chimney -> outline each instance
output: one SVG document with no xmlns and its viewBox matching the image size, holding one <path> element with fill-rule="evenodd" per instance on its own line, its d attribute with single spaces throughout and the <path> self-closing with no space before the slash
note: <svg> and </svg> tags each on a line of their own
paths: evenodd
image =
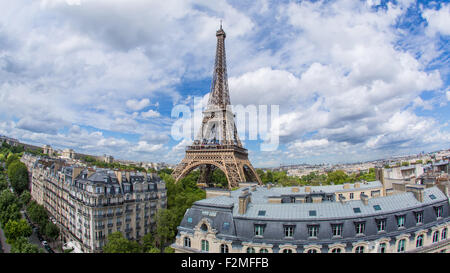
<svg viewBox="0 0 450 273">
<path fill-rule="evenodd" d="M 354 184 L 354 188 L 360 188 L 360 183 L 359 182 L 355 182 Z"/>
<path fill-rule="evenodd" d="M 83 169 L 82 167 L 73 167 L 72 172 L 72 179 L 74 179 L 80 174 Z"/>
<path fill-rule="evenodd" d="M 251 191 L 256 191 L 256 185 L 252 185 L 251 187 Z"/>
<path fill-rule="evenodd" d="M 322 201 L 322 197 L 320 196 L 313 196 L 312 199 L 312 203 L 321 203 Z"/>
<path fill-rule="evenodd" d="M 342 195 L 339 195 L 339 200 L 341 204 L 344 204 L 346 202 L 346 198 Z"/>
<path fill-rule="evenodd" d="M 305 186 L 305 192 L 311 192 L 311 187 L 309 186 Z"/>
<path fill-rule="evenodd" d="M 350 184 L 349 183 L 345 183 L 344 185 L 343 183 L 343 189 L 349 189 L 350 188 Z"/>
<path fill-rule="evenodd" d="M 292 187 L 291 191 L 292 189 L 292 192 L 299 192 L 299 188 L 297 187 Z"/>
<path fill-rule="evenodd" d="M 424 187 L 417 185 L 408 185 L 406 188 L 406 192 L 412 192 L 417 200 L 420 202 L 423 202 L 424 196 Z"/>
<path fill-rule="evenodd" d="M 127 182 L 130 182 L 130 172 L 129 171 L 125 171 L 125 175 Z"/>
<path fill-rule="evenodd" d="M 271 189 L 272 185 L 272 183 L 267 183 L 267 189 Z"/>
<path fill-rule="evenodd" d="M 120 171 L 115 171 L 115 174 L 117 179 L 120 185 L 122 182 L 122 172 Z"/>
<path fill-rule="evenodd" d="M 249 202 L 250 204 L 250 193 L 248 192 L 248 188 L 247 190 L 244 190 L 239 197 L 239 214 L 245 214 L 247 210 L 248 204 Z"/>
<path fill-rule="evenodd" d="M 368 205 L 368 201 L 369 199 L 368 195 L 367 195 L 363 193 L 361 193 L 360 198 L 361 200 L 364 204 L 365 205 L 367 206 Z"/>
</svg>

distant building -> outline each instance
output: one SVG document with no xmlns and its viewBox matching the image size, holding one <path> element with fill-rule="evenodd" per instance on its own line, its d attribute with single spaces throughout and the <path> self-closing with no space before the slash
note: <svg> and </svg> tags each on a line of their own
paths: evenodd
<svg viewBox="0 0 450 273">
<path fill-rule="evenodd" d="M 107 163 L 111 164 L 112 162 L 113 164 L 114 160 L 113 156 L 109 155 L 107 155 L 105 154 L 103 158 L 104 158 L 104 162 Z"/>
<path fill-rule="evenodd" d="M 61 158 L 70 159 L 75 159 L 75 153 L 73 149 L 65 149 L 62 151 Z"/>
</svg>

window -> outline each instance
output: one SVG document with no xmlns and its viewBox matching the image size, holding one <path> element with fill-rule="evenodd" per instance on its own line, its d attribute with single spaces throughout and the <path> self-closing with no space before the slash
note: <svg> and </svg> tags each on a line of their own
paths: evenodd
<svg viewBox="0 0 450 273">
<path fill-rule="evenodd" d="M 378 211 L 382 209 L 381 208 L 380 205 L 375 205 L 373 206 L 374 210 Z"/>
<path fill-rule="evenodd" d="M 206 224 L 202 224 L 200 228 L 202 228 L 200 229 L 205 232 L 209 229 L 208 228 Z"/>
<path fill-rule="evenodd" d="M 355 208 L 353 208 L 354 213 L 361 213 L 361 211 L 359 207 Z"/>
<path fill-rule="evenodd" d="M 255 253 L 255 249 L 252 247 L 248 247 L 247 249 L 247 253 Z"/>
<path fill-rule="evenodd" d="M 265 248 L 261 248 L 259 252 L 262 253 L 268 253 L 268 250 Z"/>
<path fill-rule="evenodd" d="M 364 246 L 359 246 L 355 249 L 355 253 L 364 253 Z"/>
<path fill-rule="evenodd" d="M 386 253 L 386 243 L 380 243 L 379 248 L 379 253 Z"/>
<path fill-rule="evenodd" d="M 342 232 L 343 224 L 332 224 L 332 228 L 333 236 L 342 236 Z"/>
<path fill-rule="evenodd" d="M 400 240 L 398 243 L 397 252 L 404 252 L 405 250 L 405 246 L 406 240 L 404 239 Z"/>
<path fill-rule="evenodd" d="M 444 228 L 442 231 L 441 236 L 441 240 L 443 240 L 447 238 L 447 228 Z"/>
<path fill-rule="evenodd" d="M 309 216 L 316 216 L 317 214 L 315 210 L 310 210 L 309 212 Z"/>
<path fill-rule="evenodd" d="M 255 236 L 263 236 L 264 232 L 264 225 L 255 225 L 254 228 L 254 232 Z"/>
<path fill-rule="evenodd" d="M 348 198 L 353 199 L 354 197 L 354 193 L 350 193 L 350 197 Z"/>
<path fill-rule="evenodd" d="M 386 219 L 378 219 L 380 220 L 376 220 L 377 228 L 378 232 L 380 232 L 385 231 L 386 223 Z"/>
<path fill-rule="evenodd" d="M 201 243 L 202 251 L 210 252 L 209 251 L 209 242 L 206 240 L 202 240 Z"/>
<path fill-rule="evenodd" d="M 315 225 L 313 226 L 308 226 L 308 233 L 309 237 L 317 237 L 318 232 L 319 230 L 319 226 Z"/>
<path fill-rule="evenodd" d="M 228 222 L 224 222 L 223 225 L 223 229 L 224 231 L 228 231 L 230 226 L 230 223 Z"/>
<path fill-rule="evenodd" d="M 228 253 L 229 252 L 229 248 L 228 245 L 225 244 L 221 244 L 221 253 Z"/>
<path fill-rule="evenodd" d="M 190 216 L 187 220 L 188 223 L 192 223 L 192 218 Z"/>
<path fill-rule="evenodd" d="M 358 222 L 360 223 L 355 223 L 356 234 L 359 235 L 365 234 L 364 233 L 365 227 L 365 223 L 363 222 Z"/>
<path fill-rule="evenodd" d="M 258 216 L 265 216 L 266 212 L 265 210 L 262 210 L 258 211 Z"/>
<path fill-rule="evenodd" d="M 191 247 L 191 241 L 189 237 L 184 237 L 184 246 L 187 247 Z"/>
<path fill-rule="evenodd" d="M 294 233 L 294 226 L 285 226 L 284 229 L 285 237 L 293 237 Z"/>
<path fill-rule="evenodd" d="M 441 206 L 439 207 L 437 207 L 435 208 L 436 214 L 438 218 L 443 216 L 443 207 Z"/>
<path fill-rule="evenodd" d="M 416 223 L 418 224 L 422 224 L 423 222 L 423 212 L 416 212 L 415 215 Z"/>
<path fill-rule="evenodd" d="M 341 248 L 333 248 L 331 252 L 334 253 L 341 253 L 342 249 L 341 251 Z"/>
<path fill-rule="evenodd" d="M 405 216 L 403 215 L 401 216 L 397 216 L 397 224 L 399 228 L 404 227 L 405 225 Z"/>
<path fill-rule="evenodd" d="M 310 249 L 306 252 L 309 253 L 317 253 L 317 250 L 315 249 Z"/>
<path fill-rule="evenodd" d="M 286 253 L 293 253 L 292 249 L 285 249 L 281 252 Z"/>
<path fill-rule="evenodd" d="M 433 238 L 432 242 L 435 243 L 439 241 L 439 231 L 435 231 L 433 234 Z"/>
<path fill-rule="evenodd" d="M 432 194 L 428 196 L 433 200 L 436 199 L 436 196 Z"/>
<path fill-rule="evenodd" d="M 423 245 L 423 235 L 419 235 L 416 240 L 416 247 L 422 247 Z"/>
</svg>

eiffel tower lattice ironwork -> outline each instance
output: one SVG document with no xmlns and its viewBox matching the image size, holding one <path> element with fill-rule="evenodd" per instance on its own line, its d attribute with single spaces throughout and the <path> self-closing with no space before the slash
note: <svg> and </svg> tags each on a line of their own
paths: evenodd
<svg viewBox="0 0 450 273">
<path fill-rule="evenodd" d="M 225 39 L 226 35 L 221 25 L 220 28 L 216 33 L 217 43 L 214 72 L 208 104 L 203 114 L 203 118 L 201 127 L 192 145 L 186 147 L 186 154 L 184 158 L 177 166 L 172 174 L 177 182 L 193 170 L 199 167 L 201 171 L 198 184 L 211 186 L 211 175 L 215 168 L 219 168 L 226 176 L 228 183 L 228 188 L 238 187 L 240 182 L 249 181 L 262 183 L 258 175 L 248 159 L 248 152 L 242 145 L 239 139 L 232 111 L 230 105 L 230 97 L 228 88 L 225 47 Z"/>
</svg>

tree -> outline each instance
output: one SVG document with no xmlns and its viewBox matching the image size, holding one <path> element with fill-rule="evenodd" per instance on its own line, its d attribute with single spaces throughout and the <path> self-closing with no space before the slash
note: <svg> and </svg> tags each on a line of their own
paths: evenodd
<svg viewBox="0 0 450 273">
<path fill-rule="evenodd" d="M 109 234 L 107 238 L 107 243 L 103 248 L 103 252 L 106 253 L 140 253 L 142 249 L 140 245 L 137 242 L 133 241 L 129 241 L 128 239 L 124 238 L 121 232 L 116 232 Z"/>
<path fill-rule="evenodd" d="M 29 191 L 28 190 L 24 190 L 26 191 L 23 191 L 19 198 L 19 200 L 22 205 L 22 206 L 26 206 L 30 201 L 31 199 L 31 195 Z"/>
<path fill-rule="evenodd" d="M 16 239 L 11 246 L 11 253 L 38 253 L 40 252 L 38 247 L 36 245 L 29 243 L 28 239 L 24 237 L 20 237 Z"/>
<path fill-rule="evenodd" d="M 15 220 L 9 220 L 6 224 L 4 229 L 5 235 L 9 244 L 12 244 L 17 238 L 22 237 L 27 237 L 31 236 L 32 232 L 31 226 L 29 225 L 25 219 L 21 219 L 17 221 Z"/>
<path fill-rule="evenodd" d="M 157 212 L 156 221 L 156 235 L 155 233 L 156 246 L 160 248 L 161 249 L 165 247 L 166 243 L 176 235 L 176 233 L 174 229 L 174 216 L 170 211 L 166 209 L 163 209 Z"/>
<path fill-rule="evenodd" d="M 147 252 L 153 248 L 155 248 L 155 239 L 152 233 L 147 233 L 147 234 L 143 236 L 142 241 L 142 245 L 144 253 L 145 252 Z"/>
<path fill-rule="evenodd" d="M 55 224 L 51 222 L 47 222 L 43 230 L 43 234 L 47 237 L 53 240 L 57 239 L 59 235 L 59 229 Z"/>
<path fill-rule="evenodd" d="M 6 168 L 8 169 L 10 164 L 12 164 L 14 162 L 19 160 L 19 156 L 17 154 L 9 153 L 7 159 L 5 163 Z"/>
<path fill-rule="evenodd" d="M 27 168 L 25 164 L 17 160 L 10 164 L 8 168 L 8 176 L 10 180 L 12 186 L 14 190 L 17 194 L 21 194 L 24 190 L 28 189 L 28 173 Z"/>
<path fill-rule="evenodd" d="M 34 201 L 31 201 L 27 208 L 27 212 L 29 216 L 32 221 L 33 222 L 38 224 L 41 230 L 44 230 L 46 223 L 47 225 L 48 219 L 48 214 L 46 210 L 43 206 L 38 204 Z"/>
<path fill-rule="evenodd" d="M 155 247 L 152 247 L 148 249 L 144 252 L 149 253 L 161 253 L 161 250 L 160 249 Z"/>
<path fill-rule="evenodd" d="M 174 253 L 175 251 L 172 247 L 168 246 L 165 248 L 164 249 L 164 253 Z"/>
<path fill-rule="evenodd" d="M 8 222 L 12 220 L 17 221 L 22 218 L 21 217 L 20 208 L 18 204 L 16 203 L 11 203 L 5 210 L 1 210 L 0 213 L 0 221 L 2 225 L 2 227 L 6 227 L 5 226 Z"/>
<path fill-rule="evenodd" d="M 348 175 L 342 170 L 338 170 L 328 173 L 327 183 L 328 182 L 329 183 L 333 182 L 335 184 L 342 184 L 348 181 Z"/>
</svg>

